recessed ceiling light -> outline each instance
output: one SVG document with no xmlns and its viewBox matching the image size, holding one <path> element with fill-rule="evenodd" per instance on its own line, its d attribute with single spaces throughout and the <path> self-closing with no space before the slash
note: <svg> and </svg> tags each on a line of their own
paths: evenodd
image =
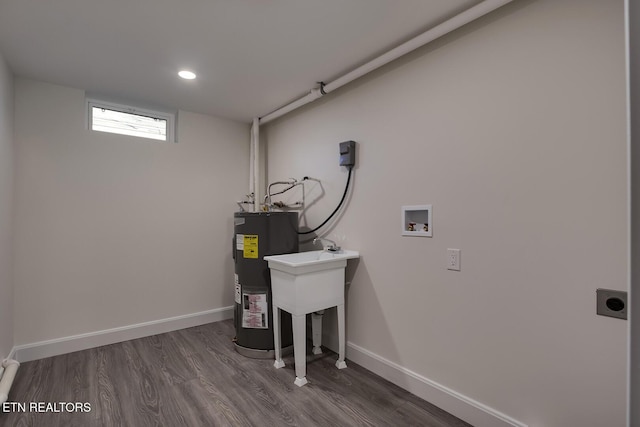
<svg viewBox="0 0 640 427">
<path fill-rule="evenodd" d="M 196 78 L 196 74 L 190 71 L 186 70 L 180 70 L 178 74 L 180 77 L 184 79 L 191 80 Z"/>
</svg>

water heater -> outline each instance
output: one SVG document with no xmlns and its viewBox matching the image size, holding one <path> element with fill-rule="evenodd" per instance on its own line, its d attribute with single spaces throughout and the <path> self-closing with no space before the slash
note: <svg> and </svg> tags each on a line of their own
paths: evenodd
<svg viewBox="0 0 640 427">
<path fill-rule="evenodd" d="M 234 217 L 233 255 L 235 266 L 235 300 L 234 323 L 236 332 L 235 345 L 238 352 L 248 357 L 259 358 L 274 358 L 273 317 L 271 301 L 271 284 L 270 273 L 267 262 L 263 260 L 264 256 L 298 252 L 298 214 L 294 212 L 235 212 Z M 282 347 L 292 346 L 292 330 L 290 313 L 282 312 L 280 325 Z"/>
</svg>

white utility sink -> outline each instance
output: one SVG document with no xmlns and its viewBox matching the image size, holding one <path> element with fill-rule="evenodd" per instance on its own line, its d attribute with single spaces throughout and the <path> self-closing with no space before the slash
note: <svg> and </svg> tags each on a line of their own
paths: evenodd
<svg viewBox="0 0 640 427">
<path fill-rule="evenodd" d="M 304 252 L 270 256 L 265 256 L 264 259 L 268 262 L 269 268 L 274 269 L 292 274 L 303 274 L 323 270 L 338 268 L 346 266 L 346 260 L 349 259 L 359 258 L 359 252 L 351 250 L 342 250 L 334 252 L 323 250 Z"/>
<path fill-rule="evenodd" d="M 275 367 L 280 368 L 284 366 L 281 356 L 280 324 L 280 309 L 284 310 L 292 314 L 295 365 L 296 377 L 295 384 L 299 386 L 306 384 L 306 356 L 305 352 L 306 330 L 306 314 L 317 312 L 332 307 L 337 307 L 339 344 L 339 356 L 336 366 L 340 369 L 346 368 L 345 357 L 345 313 L 344 309 L 345 269 L 348 259 L 359 258 L 359 252 L 350 250 L 342 250 L 334 252 L 323 250 L 264 257 L 271 271 L 271 276 L 275 354 Z M 318 317 L 313 318 L 314 354 L 320 351 L 320 338 Z"/>
</svg>

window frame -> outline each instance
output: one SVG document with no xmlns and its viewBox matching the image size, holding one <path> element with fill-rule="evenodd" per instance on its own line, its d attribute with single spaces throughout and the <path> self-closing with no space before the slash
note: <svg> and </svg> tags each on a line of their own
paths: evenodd
<svg viewBox="0 0 640 427">
<path fill-rule="evenodd" d="M 130 104 L 126 104 L 107 101 L 97 98 L 87 96 L 85 104 L 87 123 L 87 129 L 91 131 L 143 139 L 141 140 L 163 143 L 167 142 L 172 143 L 177 143 L 175 131 L 176 127 L 176 118 L 177 114 L 175 112 L 163 111 L 140 107 Z M 113 132 L 93 130 L 93 107 L 129 114 L 165 120 L 167 125 L 166 134 L 166 140 L 144 137 L 145 136 L 130 135 Z"/>
</svg>

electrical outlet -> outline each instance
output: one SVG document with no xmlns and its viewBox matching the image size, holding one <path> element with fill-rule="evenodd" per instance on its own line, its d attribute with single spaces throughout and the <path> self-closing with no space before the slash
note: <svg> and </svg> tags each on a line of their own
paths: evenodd
<svg viewBox="0 0 640 427">
<path fill-rule="evenodd" d="M 450 270 L 455 271 L 459 271 L 461 270 L 460 263 L 460 257 L 461 253 L 460 249 L 455 249 L 449 248 L 447 251 L 447 269 Z"/>
</svg>

